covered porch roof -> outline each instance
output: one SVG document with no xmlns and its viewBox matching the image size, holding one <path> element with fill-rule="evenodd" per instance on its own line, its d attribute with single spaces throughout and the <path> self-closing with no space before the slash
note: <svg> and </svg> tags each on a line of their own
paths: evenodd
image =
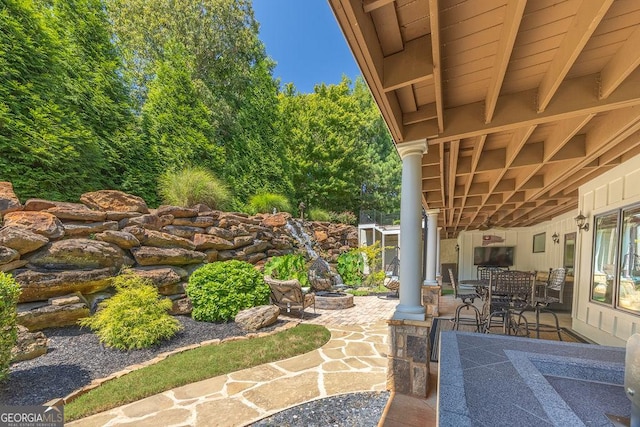
<svg viewBox="0 0 640 427">
<path fill-rule="evenodd" d="M 414 140 L 428 139 L 428 152 L 422 157 L 422 205 L 429 209 L 440 208 L 439 222 L 445 238 L 455 237 L 460 231 L 493 226 L 517 227 L 534 225 L 578 208 L 578 187 L 640 152 L 640 2 L 632 0 L 428 0 L 328 0 L 397 145 Z"/>
</svg>

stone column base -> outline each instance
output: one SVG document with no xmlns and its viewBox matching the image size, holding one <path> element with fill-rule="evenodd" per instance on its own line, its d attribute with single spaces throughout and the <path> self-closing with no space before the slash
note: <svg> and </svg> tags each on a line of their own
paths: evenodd
<svg viewBox="0 0 640 427">
<path fill-rule="evenodd" d="M 430 322 L 409 320 L 389 320 L 390 352 L 388 359 L 387 388 L 397 393 L 424 398 L 428 397 L 429 387 L 429 369 L 430 353 L 429 338 Z"/>
<path fill-rule="evenodd" d="M 422 286 L 421 289 L 422 300 L 422 304 L 425 308 L 425 313 L 427 318 L 439 317 L 439 295 L 440 297 L 442 286 L 429 285 L 427 286 Z"/>
</svg>

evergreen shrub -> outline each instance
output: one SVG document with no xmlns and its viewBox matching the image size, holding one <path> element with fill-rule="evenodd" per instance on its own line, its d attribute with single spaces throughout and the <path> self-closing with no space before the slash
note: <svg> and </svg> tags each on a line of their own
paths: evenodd
<svg viewBox="0 0 640 427">
<path fill-rule="evenodd" d="M 222 209 L 229 201 L 231 197 L 230 192 L 222 182 L 216 178 L 212 172 L 202 167 L 190 167 L 177 171 L 168 171 L 159 177 L 159 192 L 164 204 L 186 207 L 190 207 L 194 205 L 202 203 L 213 209 Z"/>
<path fill-rule="evenodd" d="M 179 321 L 167 313 L 173 304 L 170 300 L 161 298 L 155 286 L 147 279 L 142 278 L 130 272 L 125 272 L 113 279 L 113 284 L 116 289 L 116 294 L 100 304 L 100 310 L 92 316 L 80 320 L 80 325 L 88 327 L 95 331 L 101 342 L 108 346 L 123 350 L 146 348 L 171 337 L 182 328 Z"/>
<path fill-rule="evenodd" d="M 286 254 L 288 255 L 279 256 L 271 258 L 264 266 L 264 274 L 278 280 L 286 280 L 295 279 L 299 281 L 303 287 L 309 286 L 309 283 L 305 259 L 302 255 L 296 254 Z"/>
<path fill-rule="evenodd" d="M 253 196 L 249 202 L 249 213 L 253 214 L 260 213 L 272 213 L 274 208 L 278 211 L 283 212 L 291 212 L 291 206 L 289 200 L 283 195 L 272 193 L 261 193 Z"/>
<path fill-rule="evenodd" d="M 11 358 L 11 351 L 15 344 L 17 339 L 17 305 L 18 299 L 21 289 L 12 276 L 0 271 L 0 382 L 8 377 Z"/>
<path fill-rule="evenodd" d="M 193 305 L 192 317 L 197 321 L 220 322 L 225 322 L 233 319 L 240 310 L 269 303 L 270 287 L 265 283 L 261 272 L 255 269 L 253 265 L 244 261 L 232 260 L 223 262 L 214 262 L 206 265 L 193 272 L 190 276 L 186 291 Z"/>
</svg>

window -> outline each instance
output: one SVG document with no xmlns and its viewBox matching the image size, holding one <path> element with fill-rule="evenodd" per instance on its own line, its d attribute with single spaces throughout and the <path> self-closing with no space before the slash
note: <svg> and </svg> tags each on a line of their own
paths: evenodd
<svg viewBox="0 0 640 427">
<path fill-rule="evenodd" d="M 595 224 L 591 296 L 591 300 L 611 305 L 615 303 L 617 307 L 635 312 L 640 314 L 640 206 L 636 206 L 597 216 L 593 219 Z"/>
</svg>

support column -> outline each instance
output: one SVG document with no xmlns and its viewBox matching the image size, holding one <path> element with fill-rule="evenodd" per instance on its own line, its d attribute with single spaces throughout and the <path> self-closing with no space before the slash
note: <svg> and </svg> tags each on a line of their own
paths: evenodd
<svg viewBox="0 0 640 427">
<path fill-rule="evenodd" d="M 439 209 L 426 210 L 427 218 L 427 257 L 425 286 L 434 286 L 438 284 L 436 277 L 438 258 L 439 237 L 437 224 Z"/>
<path fill-rule="evenodd" d="M 426 139 L 398 144 L 397 148 L 402 161 L 401 208 L 400 233 L 401 240 L 400 251 L 400 301 L 393 316 L 394 320 L 417 320 L 421 321 L 425 319 L 425 310 L 421 303 L 422 270 L 421 266 L 422 258 L 421 226 L 422 212 L 422 171 L 421 165 L 422 157 L 427 149 Z"/>
<path fill-rule="evenodd" d="M 439 210 L 426 210 L 426 222 L 425 227 L 427 230 L 427 241 L 425 246 L 426 254 L 426 276 L 421 289 L 422 297 L 422 303 L 425 308 L 426 318 L 439 317 L 439 299 L 441 292 L 441 286 L 439 280 L 441 278 L 438 271 L 439 257 L 439 230 L 437 226 L 437 217 Z"/>
<path fill-rule="evenodd" d="M 442 276 L 441 265 L 440 258 L 441 260 L 441 238 L 440 236 L 442 227 L 437 227 L 436 246 L 436 280 L 437 278 L 439 284 L 441 284 L 441 280 L 440 280 Z"/>
</svg>

